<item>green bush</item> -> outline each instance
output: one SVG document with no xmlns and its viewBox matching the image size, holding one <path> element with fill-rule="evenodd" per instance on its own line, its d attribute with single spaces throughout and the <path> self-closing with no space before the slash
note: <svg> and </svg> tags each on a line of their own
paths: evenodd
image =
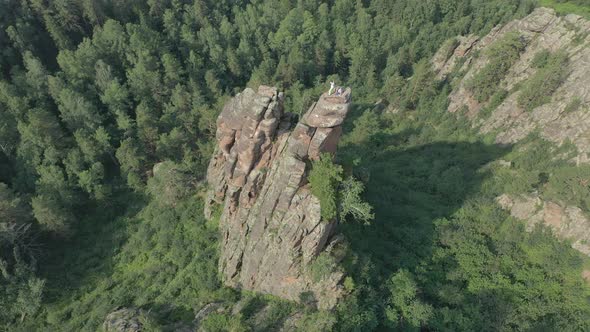
<svg viewBox="0 0 590 332">
<path fill-rule="evenodd" d="M 155 165 L 154 170 L 154 174 L 148 181 L 146 191 L 155 199 L 153 200 L 165 205 L 174 205 L 181 200 L 185 198 L 193 192 L 195 187 L 195 179 L 179 165 L 178 165 L 171 161 L 166 161 Z"/>
<path fill-rule="evenodd" d="M 510 68 L 519 58 L 526 45 L 522 38 L 517 34 L 513 33 L 509 33 L 490 47 L 486 55 L 490 62 L 480 70 L 472 79 L 467 82 L 467 86 L 473 93 L 479 102 L 485 102 L 497 91 L 500 84 Z"/>
<path fill-rule="evenodd" d="M 323 252 L 318 256 L 314 259 L 310 265 L 310 272 L 313 282 L 319 282 L 327 277 L 337 268 L 337 264 L 334 258 L 328 252 Z"/>
<path fill-rule="evenodd" d="M 336 322 L 334 315 L 327 311 L 307 311 L 303 316 L 300 321 L 299 321 L 295 331 L 300 332 L 306 332 L 310 331 L 325 332 L 334 331 L 334 326 Z"/>
<path fill-rule="evenodd" d="M 549 56 L 544 65 L 538 69 L 536 73 L 525 83 L 518 98 L 518 105 L 528 111 L 529 111 L 550 101 L 552 95 L 566 79 L 569 74 L 567 67 L 568 63 L 568 58 L 566 52 L 558 52 Z"/>
<path fill-rule="evenodd" d="M 492 95 L 489 104 L 484 107 L 480 112 L 481 115 L 486 116 L 491 115 L 491 114 L 506 98 L 509 94 L 509 92 L 504 89 L 500 89 Z"/>
<path fill-rule="evenodd" d="M 411 273 L 406 270 L 400 270 L 391 277 L 387 284 L 388 289 L 391 294 L 389 302 L 385 312 L 387 320 L 386 324 L 393 328 L 398 327 L 402 329 L 407 326 L 417 329 L 425 323 L 433 315 L 433 308 L 429 305 L 422 302 L 417 296 L 418 289 Z"/>
<path fill-rule="evenodd" d="M 451 57 L 456 48 L 458 47 L 460 43 L 458 39 L 454 37 L 447 40 L 442 44 L 440 53 L 444 55 L 444 59 L 447 60 Z"/>
<path fill-rule="evenodd" d="M 571 113 L 576 111 L 582 106 L 582 102 L 581 98 L 577 97 L 575 97 L 567 104 L 565 109 L 564 110 L 565 113 Z"/>
<path fill-rule="evenodd" d="M 590 18 L 590 3 L 586 0 L 539 0 L 539 5 L 555 9 L 558 14 L 563 15 L 573 13 L 584 17 L 588 19 Z"/>
<path fill-rule="evenodd" d="M 350 176 L 344 182 L 342 176 L 343 170 L 341 166 L 333 163 L 331 155 L 327 154 L 322 154 L 320 160 L 314 161 L 309 177 L 312 194 L 320 200 L 321 211 L 321 215 L 324 220 L 330 220 L 338 216 L 341 222 L 345 220 L 348 216 L 352 216 L 356 220 L 364 222 L 368 222 L 374 218 L 371 205 L 363 200 L 361 196 L 364 190 L 364 184 Z"/>
<path fill-rule="evenodd" d="M 311 186 L 311 193 L 319 199 L 321 208 L 321 215 L 324 220 L 331 220 L 337 216 L 337 191 L 340 181 L 342 181 L 342 173 L 343 171 L 341 166 L 333 163 L 331 155 L 327 154 L 322 154 L 319 160 L 314 162 L 308 178 Z"/>
<path fill-rule="evenodd" d="M 545 67 L 547 63 L 551 56 L 551 52 L 548 50 L 544 49 L 535 54 L 531 63 L 532 67 L 536 68 L 540 68 Z"/>
<path fill-rule="evenodd" d="M 242 322 L 241 317 L 218 313 L 213 313 L 203 320 L 200 326 L 204 331 L 213 332 L 246 332 L 250 330 L 246 324 Z"/>
<path fill-rule="evenodd" d="M 552 173 L 548 180 L 547 187 L 544 192 L 544 196 L 548 199 L 565 201 L 581 208 L 590 213 L 590 167 L 582 165 L 583 166 L 571 166 L 558 168 Z"/>
<path fill-rule="evenodd" d="M 372 212 L 372 206 L 361 198 L 361 196 L 364 190 L 364 184 L 352 177 L 350 177 L 341 183 L 339 193 L 339 215 L 340 221 L 344 221 L 348 215 L 351 215 L 355 220 L 362 221 L 366 223 L 375 218 Z"/>
</svg>

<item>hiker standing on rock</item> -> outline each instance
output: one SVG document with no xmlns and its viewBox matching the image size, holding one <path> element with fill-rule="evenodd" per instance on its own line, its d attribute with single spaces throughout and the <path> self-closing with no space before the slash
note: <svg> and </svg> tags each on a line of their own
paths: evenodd
<svg viewBox="0 0 590 332">
<path fill-rule="evenodd" d="M 328 94 L 331 95 L 333 94 L 335 87 L 335 83 L 336 82 L 332 81 L 330 83 L 330 88 Z"/>
</svg>

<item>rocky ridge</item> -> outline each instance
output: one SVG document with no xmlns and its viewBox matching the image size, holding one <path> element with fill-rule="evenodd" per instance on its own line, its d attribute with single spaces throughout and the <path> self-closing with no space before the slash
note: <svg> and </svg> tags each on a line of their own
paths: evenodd
<svg viewBox="0 0 590 332">
<path fill-rule="evenodd" d="M 261 86 L 256 92 L 248 87 L 225 105 L 217 121 L 217 147 L 208 169 L 207 180 L 211 188 L 208 196 L 205 213 L 208 218 L 215 218 L 218 213 L 221 236 L 221 250 L 219 269 L 224 283 L 228 286 L 271 294 L 295 301 L 316 301 L 319 308 L 332 308 L 342 293 L 342 288 L 339 284 L 343 276 L 341 272 L 333 271 L 318 280 L 312 280 L 309 271 L 314 260 L 319 254 L 333 247 L 330 242 L 336 224 L 335 220 L 321 220 L 319 200 L 311 194 L 307 181 L 310 161 L 319 158 L 321 152 L 334 153 L 342 130 L 341 125 L 350 108 L 351 90 L 347 89 L 342 96 L 322 96 L 292 129 L 293 116 L 283 111 L 283 95 L 275 88 Z"/>
<path fill-rule="evenodd" d="M 438 79 L 452 79 L 454 88 L 449 97 L 448 112 L 465 114 L 482 134 L 494 133 L 497 144 L 515 144 L 534 132 L 538 132 L 540 137 L 559 146 L 571 142 L 577 149 L 576 157 L 569 162 L 579 164 L 590 163 L 590 22 L 577 15 L 558 16 L 553 9 L 537 8 L 528 16 L 494 28 L 484 38 L 472 35 L 459 37 L 449 47 L 440 49 L 431 62 Z M 524 222 L 529 231 L 538 224 L 543 224 L 551 228 L 557 237 L 571 242 L 572 247 L 590 257 L 590 219 L 581 208 L 558 201 L 544 200 L 537 192 L 518 195 L 501 194 L 495 201 L 514 217 Z M 513 64 L 499 86 L 508 92 L 506 98 L 488 114 L 481 114 L 481 110 L 488 106 L 490 102 L 479 103 L 468 87 L 468 82 L 490 62 L 485 50 L 509 33 L 516 33 L 526 45 L 518 60 Z M 519 86 L 533 76 L 537 70 L 533 64 L 535 56 L 543 51 L 565 51 L 568 57 L 567 78 L 552 95 L 550 101 L 529 111 L 518 106 L 518 98 L 521 92 Z M 573 100 L 579 101 L 578 109 L 568 109 Z M 590 271 L 585 272 L 590 281 Z"/>
<path fill-rule="evenodd" d="M 590 22 L 577 15 L 557 16 L 554 10 L 546 8 L 538 8 L 526 17 L 495 28 L 487 35 L 481 38 L 474 35 L 459 37 L 453 49 L 441 49 L 433 59 L 433 67 L 439 79 L 445 79 L 454 69 L 465 73 L 455 84 L 449 99 L 448 112 L 464 111 L 482 133 L 496 133 L 496 144 L 512 144 L 521 140 L 534 131 L 538 131 L 542 138 L 560 145 L 569 140 L 577 147 L 579 153 L 575 161 L 579 163 L 586 163 L 590 162 L 590 91 L 590 28 Z M 503 79 L 500 87 L 508 91 L 508 95 L 498 107 L 487 117 L 477 116 L 486 103 L 479 103 L 467 87 L 467 82 L 489 62 L 484 50 L 508 33 L 517 33 L 526 44 L 525 50 Z M 518 85 L 534 75 L 536 70 L 532 64 L 535 55 L 544 50 L 554 52 L 560 50 L 567 52 L 569 62 L 567 79 L 553 94 L 549 102 L 530 111 L 518 107 L 517 100 L 520 93 Z M 568 105 L 574 100 L 579 100 L 579 105 L 575 111 L 568 110 Z"/>
</svg>

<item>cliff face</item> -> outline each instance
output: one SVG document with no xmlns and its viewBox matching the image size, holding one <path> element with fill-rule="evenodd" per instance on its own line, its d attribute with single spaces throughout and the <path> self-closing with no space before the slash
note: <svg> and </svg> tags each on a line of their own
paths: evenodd
<svg viewBox="0 0 590 332">
<path fill-rule="evenodd" d="M 283 96 L 274 88 L 262 86 L 257 91 L 247 88 L 227 103 L 217 121 L 217 138 L 218 146 L 208 168 L 207 180 L 211 188 L 205 213 L 209 219 L 217 204 L 221 204 L 221 214 L 219 223 L 221 235 L 221 253 L 219 267 L 224 283 L 228 286 L 273 294 L 291 300 L 299 301 L 303 298 L 315 298 L 319 307 L 332 308 L 342 293 L 339 283 L 343 277 L 342 273 L 333 271 L 318 280 L 312 280 L 309 272 L 311 264 L 318 255 L 330 248 L 329 241 L 337 222 L 320 220 L 320 201 L 311 194 L 307 181 L 310 161 L 319 157 L 322 152 L 334 153 L 342 130 L 341 125 L 350 107 L 350 89 L 340 97 L 323 95 L 292 129 L 292 116 L 283 112 Z"/>
<path fill-rule="evenodd" d="M 559 145 L 568 140 L 576 146 L 579 152 L 576 162 L 583 163 L 590 163 L 590 113 L 588 109 L 590 102 L 590 36 L 590 22 L 579 16 L 571 14 L 560 18 L 552 9 L 538 8 L 526 17 L 495 28 L 487 35 L 481 38 L 472 35 L 459 38 L 454 50 L 441 50 L 434 58 L 434 68 L 440 78 L 443 78 L 456 68 L 465 73 L 456 84 L 450 96 L 448 111 L 453 112 L 464 110 L 475 126 L 483 133 L 496 133 L 496 142 L 502 144 L 511 144 L 521 140 L 534 131 L 538 131 L 543 138 Z M 507 97 L 487 116 L 480 116 L 480 110 L 489 105 L 489 101 L 485 103 L 479 103 L 467 86 L 468 81 L 478 73 L 490 60 L 486 55 L 486 50 L 508 33 L 516 33 L 525 44 L 525 48 L 503 79 L 499 88 L 507 91 Z M 565 51 L 568 57 L 567 78 L 550 96 L 550 101 L 530 111 L 520 108 L 517 101 L 522 91 L 519 86 L 533 76 L 537 70 L 533 63 L 536 55 L 544 50 L 550 52 Z M 577 108 L 567 107 L 577 100 Z"/>
<path fill-rule="evenodd" d="M 540 137 L 558 145 L 570 142 L 577 148 L 576 157 L 568 162 L 580 165 L 590 163 L 590 46 L 590 22 L 577 15 L 557 16 L 552 9 L 538 8 L 526 17 L 495 28 L 487 35 L 481 38 L 474 35 L 459 37 L 452 50 L 442 48 L 433 59 L 433 67 L 439 79 L 450 78 L 453 71 L 461 73 L 452 83 L 454 88 L 449 97 L 448 112 L 464 112 L 474 127 L 484 134 L 496 133 L 496 144 L 515 144 L 534 132 L 538 132 Z M 581 208 L 559 201 L 544 200 L 537 192 L 518 195 L 503 194 L 497 197 L 498 204 L 516 218 L 524 221 L 530 230 L 539 222 L 550 227 L 558 237 L 569 240 L 574 248 L 590 256 L 590 219 Z M 491 61 L 487 54 L 487 50 L 509 33 L 515 33 L 524 43 L 524 49 L 502 79 L 499 88 L 506 91 L 506 97 L 493 109 L 489 110 L 491 101 L 479 102 L 469 88 L 469 81 Z M 522 87 L 538 70 L 535 65 L 535 57 L 543 51 L 556 52 L 565 52 L 568 59 L 563 82 L 547 98 L 547 102 L 531 110 L 526 110 L 519 106 L 518 99 L 523 92 Z M 488 107 L 487 115 L 480 111 Z M 590 271 L 586 274 L 590 281 Z"/>
</svg>

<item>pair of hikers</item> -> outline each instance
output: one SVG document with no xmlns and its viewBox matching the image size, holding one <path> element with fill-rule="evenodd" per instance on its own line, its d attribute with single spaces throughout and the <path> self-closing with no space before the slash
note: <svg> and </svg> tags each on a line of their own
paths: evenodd
<svg viewBox="0 0 590 332">
<path fill-rule="evenodd" d="M 330 84 L 330 89 L 328 94 L 331 95 L 334 93 L 335 86 L 335 82 L 333 81 L 331 81 Z M 336 96 L 341 96 L 344 91 L 342 87 L 338 87 L 338 88 L 336 92 Z"/>
</svg>

